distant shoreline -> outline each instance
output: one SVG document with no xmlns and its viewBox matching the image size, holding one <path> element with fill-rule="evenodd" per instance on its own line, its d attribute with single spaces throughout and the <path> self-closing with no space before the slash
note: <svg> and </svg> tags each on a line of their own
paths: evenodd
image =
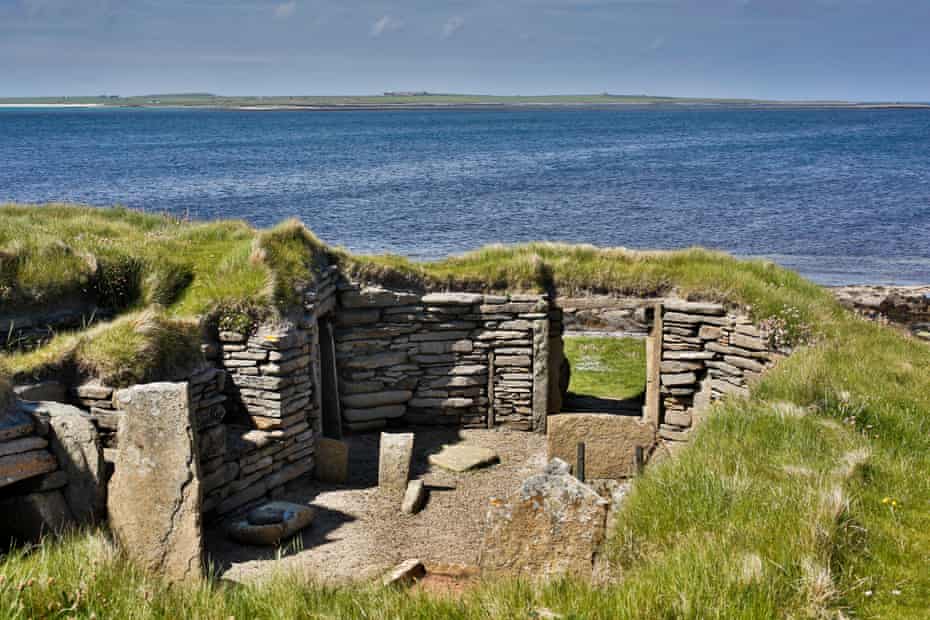
<svg viewBox="0 0 930 620">
<path fill-rule="evenodd" d="M 930 110 L 930 104 L 819 104 L 787 103 L 769 104 L 673 102 L 639 103 L 483 103 L 413 104 L 386 104 L 288 105 L 243 105 L 147 104 L 143 105 L 82 103 L 72 104 L 20 103 L 0 103 L 0 109 L 82 109 L 221 110 L 251 112 L 324 112 L 347 111 L 416 111 L 495 110 L 570 109 L 604 110 L 627 108 L 731 108 L 753 110 L 795 110 L 800 109 L 819 110 Z"/>
<path fill-rule="evenodd" d="M 356 111 L 427 110 L 622 109 L 666 107 L 702 107 L 750 109 L 804 109 L 915 110 L 930 109 L 930 102 L 894 102 L 882 101 L 864 102 L 829 100 L 769 100 L 738 98 L 657 97 L 644 95 L 567 95 L 511 96 L 411 93 L 390 93 L 368 96 L 223 96 L 204 93 L 182 93 L 125 97 L 112 96 L 80 97 L 0 97 L 0 108 L 125 108 L 148 109 L 209 109 L 264 112 L 281 111 Z"/>
</svg>

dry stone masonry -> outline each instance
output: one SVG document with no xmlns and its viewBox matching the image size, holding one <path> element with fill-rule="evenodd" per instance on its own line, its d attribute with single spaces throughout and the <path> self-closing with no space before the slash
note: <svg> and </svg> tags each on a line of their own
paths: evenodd
<svg viewBox="0 0 930 620">
<path fill-rule="evenodd" d="M 470 293 L 436 293 L 420 294 L 375 288 L 346 287 L 341 293 L 335 336 L 343 426 L 353 431 L 382 428 L 392 421 L 405 424 L 446 424 L 466 426 L 507 426 L 526 430 L 543 429 L 548 411 L 547 375 L 548 367 L 550 304 L 544 295 L 489 295 Z M 560 337 L 561 329 L 552 332 Z"/>
<path fill-rule="evenodd" d="M 719 304 L 665 300 L 660 321 L 662 330 L 661 385 L 663 417 L 658 436 L 667 441 L 684 441 L 695 420 L 711 402 L 727 395 L 748 396 L 751 383 L 786 353 L 770 346 L 768 337 L 745 315 L 728 314 L 724 306 Z"/>
</svg>

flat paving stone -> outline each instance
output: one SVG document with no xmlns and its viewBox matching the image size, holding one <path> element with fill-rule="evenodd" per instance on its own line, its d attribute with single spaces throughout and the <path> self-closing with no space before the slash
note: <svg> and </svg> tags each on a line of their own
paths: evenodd
<svg viewBox="0 0 930 620">
<path fill-rule="evenodd" d="M 501 460 L 495 451 L 484 447 L 461 444 L 457 445 L 445 445 L 440 452 L 429 456 L 428 460 L 430 464 L 457 472 L 463 472 L 497 463 Z"/>
</svg>

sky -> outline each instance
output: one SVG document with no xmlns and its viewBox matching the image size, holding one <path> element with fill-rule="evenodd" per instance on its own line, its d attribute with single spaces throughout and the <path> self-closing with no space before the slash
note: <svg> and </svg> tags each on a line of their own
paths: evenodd
<svg viewBox="0 0 930 620">
<path fill-rule="evenodd" d="M 0 0 L 0 97 L 116 94 L 125 96 L 172 92 L 209 92 L 227 95 L 280 95 L 375 94 L 390 90 L 527 95 L 599 93 L 782 99 L 834 99 L 868 101 L 930 101 L 930 0 L 341 0 Z"/>
</svg>

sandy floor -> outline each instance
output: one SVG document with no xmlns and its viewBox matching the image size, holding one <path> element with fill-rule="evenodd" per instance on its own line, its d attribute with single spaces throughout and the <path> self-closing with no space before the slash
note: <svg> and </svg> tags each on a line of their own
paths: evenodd
<svg viewBox="0 0 930 620">
<path fill-rule="evenodd" d="M 423 479 L 429 492 L 426 507 L 416 515 L 403 515 L 398 505 L 379 496 L 377 488 L 378 433 L 355 435 L 347 439 L 350 445 L 350 479 L 346 485 L 307 484 L 283 499 L 313 504 L 318 512 L 312 526 L 279 549 L 244 546 L 228 541 L 217 527 L 208 531 L 206 543 L 210 563 L 226 578 L 239 581 L 258 579 L 278 569 L 293 570 L 327 581 L 343 581 L 377 576 L 404 559 L 418 558 L 428 563 L 474 565 L 478 557 L 487 503 L 490 497 L 506 497 L 515 491 L 525 478 L 542 470 L 546 460 L 545 436 L 531 433 L 499 430 L 416 429 L 414 462 L 411 477 Z M 500 455 L 501 463 L 482 470 L 459 474 L 428 466 L 427 457 L 449 443 L 464 443 L 489 447 Z"/>
</svg>

